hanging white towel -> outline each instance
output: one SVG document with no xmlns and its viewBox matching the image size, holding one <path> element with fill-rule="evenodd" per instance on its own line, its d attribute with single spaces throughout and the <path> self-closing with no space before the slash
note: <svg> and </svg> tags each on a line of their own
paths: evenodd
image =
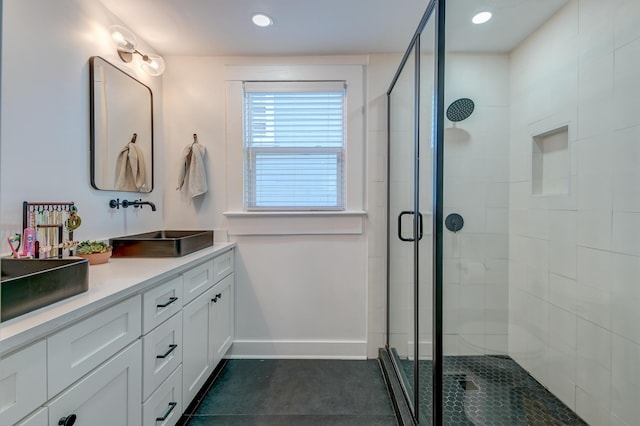
<svg viewBox="0 0 640 426">
<path fill-rule="evenodd" d="M 135 143 L 131 142 L 126 145 L 121 151 L 118 156 L 116 164 L 115 190 L 130 191 L 148 192 L 145 175 L 145 166 L 144 157 L 141 149 L 137 147 Z"/>
<path fill-rule="evenodd" d="M 193 198 L 207 192 L 208 186 L 204 160 L 206 149 L 204 146 L 198 143 L 193 143 L 186 146 L 183 151 L 183 158 L 181 171 L 179 177 L 177 190 L 181 190 L 186 184 L 189 196 Z"/>
</svg>

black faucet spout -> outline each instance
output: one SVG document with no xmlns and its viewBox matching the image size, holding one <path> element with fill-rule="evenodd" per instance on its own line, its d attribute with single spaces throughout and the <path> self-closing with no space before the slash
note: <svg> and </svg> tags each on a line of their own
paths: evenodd
<svg viewBox="0 0 640 426">
<path fill-rule="evenodd" d="M 152 211 L 156 211 L 156 207 L 154 203 L 149 201 L 146 201 L 142 202 L 138 202 L 138 206 L 145 204 L 150 206 Z"/>
</svg>

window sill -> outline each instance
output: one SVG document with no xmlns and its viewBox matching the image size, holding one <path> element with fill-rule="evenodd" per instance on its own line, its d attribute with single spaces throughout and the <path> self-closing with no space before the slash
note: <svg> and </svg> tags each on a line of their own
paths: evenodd
<svg viewBox="0 0 640 426">
<path fill-rule="evenodd" d="M 282 211 L 270 211 L 266 212 L 258 211 L 224 212 L 228 222 L 228 230 L 230 235 L 326 235 L 362 234 L 364 230 L 364 219 L 368 214 L 364 211 Z"/>
</svg>

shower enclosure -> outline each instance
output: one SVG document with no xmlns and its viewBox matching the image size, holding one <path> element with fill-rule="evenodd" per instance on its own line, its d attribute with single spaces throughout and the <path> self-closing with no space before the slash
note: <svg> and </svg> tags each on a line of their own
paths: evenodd
<svg viewBox="0 0 640 426">
<path fill-rule="evenodd" d="M 640 71 L 640 4 L 633 0 L 598 2 L 586 0 L 491 0 L 472 2 L 461 0 L 431 0 L 388 89 L 387 343 L 382 355 L 387 373 L 396 386 L 395 401 L 411 422 L 422 424 L 473 425 L 635 425 L 640 417 L 640 409 L 632 397 L 640 391 L 640 315 L 639 310 L 640 242 L 640 114 L 631 102 L 640 92 L 637 76 Z M 494 18 L 483 26 L 471 24 L 471 17 L 486 5 Z"/>
</svg>

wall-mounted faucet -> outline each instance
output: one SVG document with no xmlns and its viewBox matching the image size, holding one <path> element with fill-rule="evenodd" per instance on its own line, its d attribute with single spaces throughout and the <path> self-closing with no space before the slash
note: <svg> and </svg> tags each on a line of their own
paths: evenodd
<svg viewBox="0 0 640 426">
<path fill-rule="evenodd" d="M 115 200 L 111 199 L 109 203 L 109 207 L 119 209 L 121 205 L 124 208 L 131 206 L 135 208 L 142 208 L 143 205 L 149 205 L 152 211 L 156 211 L 156 207 L 154 203 L 149 201 L 142 201 L 142 199 L 132 201 L 115 199 Z"/>
</svg>

